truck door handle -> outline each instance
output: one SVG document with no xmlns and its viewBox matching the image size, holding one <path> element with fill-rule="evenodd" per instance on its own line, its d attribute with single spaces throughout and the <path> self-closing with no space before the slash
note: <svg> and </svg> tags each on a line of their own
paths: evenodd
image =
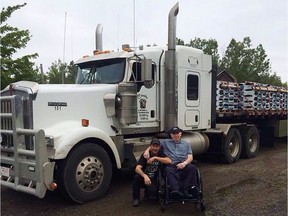
<svg viewBox="0 0 288 216">
<path fill-rule="evenodd" d="M 198 122 L 198 115 L 195 115 L 195 122 Z"/>
</svg>

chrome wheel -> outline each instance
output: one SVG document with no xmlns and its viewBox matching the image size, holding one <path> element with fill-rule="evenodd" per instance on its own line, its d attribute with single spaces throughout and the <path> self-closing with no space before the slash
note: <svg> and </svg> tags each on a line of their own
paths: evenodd
<svg viewBox="0 0 288 216">
<path fill-rule="evenodd" d="M 76 170 L 76 181 L 79 187 L 82 191 L 88 192 L 96 190 L 99 186 L 103 180 L 104 172 L 103 166 L 101 162 L 95 157 L 90 156 L 92 157 L 87 157 L 82 160 L 79 164 Z"/>
<path fill-rule="evenodd" d="M 258 147 L 258 139 L 255 134 L 254 136 L 253 134 L 253 137 L 252 135 L 248 141 L 248 147 L 250 151 L 251 152 L 255 152 Z"/>
<path fill-rule="evenodd" d="M 232 157 L 236 157 L 239 154 L 240 150 L 240 142 L 239 137 L 237 137 L 236 135 L 232 137 L 229 144 L 229 153 Z"/>
</svg>

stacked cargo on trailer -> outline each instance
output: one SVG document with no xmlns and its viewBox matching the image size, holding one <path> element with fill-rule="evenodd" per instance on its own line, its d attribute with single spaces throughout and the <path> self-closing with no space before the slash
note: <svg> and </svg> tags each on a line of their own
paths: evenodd
<svg viewBox="0 0 288 216">
<path fill-rule="evenodd" d="M 243 158 L 246 158 L 256 157 L 260 144 L 265 145 L 273 145 L 273 137 L 278 135 L 276 133 L 276 128 L 287 126 L 287 89 L 283 87 L 273 86 L 266 84 L 251 82 L 237 83 L 221 81 L 217 81 L 216 90 L 216 118 L 217 126 L 224 134 L 220 140 L 210 137 L 210 143 L 218 143 L 214 145 L 210 145 L 210 152 L 224 153 L 224 161 L 231 163 L 237 161 L 242 153 Z M 287 136 L 287 132 L 280 135 L 282 136 Z M 217 145 L 220 141 L 223 145 Z"/>
</svg>

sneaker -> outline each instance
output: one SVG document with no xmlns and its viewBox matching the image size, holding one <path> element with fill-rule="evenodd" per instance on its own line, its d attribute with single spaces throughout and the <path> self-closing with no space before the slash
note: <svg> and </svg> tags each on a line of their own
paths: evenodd
<svg viewBox="0 0 288 216">
<path fill-rule="evenodd" d="M 181 191 L 173 190 L 175 191 L 171 191 L 170 195 L 171 199 L 173 199 L 177 200 L 183 197 L 184 196 L 183 193 L 179 192 Z"/>
<path fill-rule="evenodd" d="M 186 191 L 183 191 L 184 197 L 188 199 L 190 199 L 194 197 L 193 195 L 188 192 L 188 190 L 184 190 Z"/>
<path fill-rule="evenodd" d="M 198 199 L 199 199 L 199 191 L 197 187 L 193 186 L 191 187 L 191 191 L 193 198 Z"/>
<path fill-rule="evenodd" d="M 133 207 L 138 207 L 139 205 L 139 200 L 138 199 L 134 199 L 133 202 Z"/>
</svg>

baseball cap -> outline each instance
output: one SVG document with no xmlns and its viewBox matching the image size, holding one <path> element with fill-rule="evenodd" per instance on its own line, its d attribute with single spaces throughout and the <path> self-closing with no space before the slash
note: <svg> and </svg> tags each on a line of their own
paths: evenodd
<svg viewBox="0 0 288 216">
<path fill-rule="evenodd" d="M 150 145 L 155 144 L 161 145 L 160 144 L 160 142 L 158 138 L 152 138 Z"/>
<path fill-rule="evenodd" d="M 176 133 L 183 132 L 183 130 L 176 126 L 172 127 L 169 131 L 169 133 Z"/>
</svg>

